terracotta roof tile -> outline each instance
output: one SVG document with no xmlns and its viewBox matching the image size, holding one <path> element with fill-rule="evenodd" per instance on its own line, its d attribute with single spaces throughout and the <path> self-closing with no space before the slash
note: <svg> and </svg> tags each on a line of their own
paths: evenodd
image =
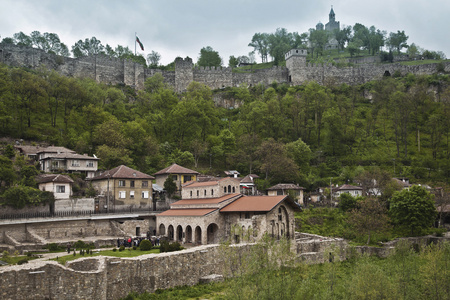
<svg viewBox="0 0 450 300">
<path fill-rule="evenodd" d="M 40 174 L 42 175 L 38 175 L 36 178 L 37 183 L 45 183 L 49 182 L 64 183 L 72 183 L 74 182 L 69 176 L 60 174 Z"/>
<path fill-rule="evenodd" d="M 270 211 L 278 204 L 289 196 L 283 195 L 279 196 L 244 196 L 229 204 L 220 210 L 220 212 L 238 212 L 251 211 L 256 212 L 254 211 L 266 212 Z"/>
<path fill-rule="evenodd" d="M 176 164 L 172 164 L 172 165 L 157 172 L 152 175 L 172 174 L 199 174 L 199 172 L 185 168 Z"/>
<path fill-rule="evenodd" d="M 299 186 L 300 185 L 294 184 L 278 183 L 280 184 L 278 184 L 267 189 L 268 190 L 304 190 L 304 188 Z"/>
<path fill-rule="evenodd" d="M 206 204 L 217 204 L 235 197 L 243 196 L 240 194 L 229 194 L 221 197 L 215 198 L 192 199 L 186 199 L 180 200 L 170 205 L 173 207 L 179 205 L 187 205 Z"/>
<path fill-rule="evenodd" d="M 196 181 L 191 181 L 187 182 L 182 186 L 185 187 L 196 187 L 211 186 L 218 185 L 219 183 L 219 181 L 227 180 L 228 179 L 236 181 L 237 184 L 238 182 L 236 179 L 228 177 L 224 177 L 216 180 L 204 181 L 200 182 Z"/>
<path fill-rule="evenodd" d="M 214 208 L 205 208 L 203 209 L 170 209 L 157 215 L 158 216 L 203 216 L 208 214 L 218 209 Z"/>
<path fill-rule="evenodd" d="M 101 175 L 88 179 L 91 180 L 100 180 L 109 178 L 122 179 L 150 179 L 150 180 L 154 179 L 154 177 L 150 175 L 141 172 L 128 167 L 124 165 L 121 165 L 117 167 L 110 170 L 104 171 Z"/>
</svg>

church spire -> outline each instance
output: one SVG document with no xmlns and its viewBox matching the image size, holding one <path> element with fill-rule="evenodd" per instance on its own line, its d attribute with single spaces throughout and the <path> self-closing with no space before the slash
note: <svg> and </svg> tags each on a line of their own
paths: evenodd
<svg viewBox="0 0 450 300">
<path fill-rule="evenodd" d="M 335 15 L 332 4 L 331 6 L 331 9 L 329 15 L 329 21 L 335 21 Z"/>
</svg>

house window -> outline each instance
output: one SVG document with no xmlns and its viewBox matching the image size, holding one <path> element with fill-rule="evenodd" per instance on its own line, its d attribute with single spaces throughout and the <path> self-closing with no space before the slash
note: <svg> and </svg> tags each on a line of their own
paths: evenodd
<svg viewBox="0 0 450 300">
<path fill-rule="evenodd" d="M 192 176 L 190 175 L 184 175 L 184 182 L 187 182 L 192 180 Z"/>
<path fill-rule="evenodd" d="M 214 194 L 214 190 L 212 188 L 211 190 L 211 196 L 215 195 Z"/>
<path fill-rule="evenodd" d="M 277 195 L 283 195 L 283 190 L 277 190 Z"/>
<path fill-rule="evenodd" d="M 135 192 L 134 191 L 130 191 L 130 198 L 133 199 L 134 199 Z"/>
<path fill-rule="evenodd" d="M 250 219 L 250 213 L 249 212 L 245 212 L 245 219 Z"/>
<path fill-rule="evenodd" d="M 231 186 L 229 184 L 228 189 L 228 193 L 231 193 Z"/>
<path fill-rule="evenodd" d="M 232 192 L 235 193 L 235 187 L 232 187 Z"/>
<path fill-rule="evenodd" d="M 91 161 L 87 161 L 86 166 L 87 167 L 94 167 L 94 163 Z"/>
<path fill-rule="evenodd" d="M 130 182 L 130 187 L 134 187 L 135 185 L 135 181 L 133 180 L 131 181 Z"/>
<path fill-rule="evenodd" d="M 148 187 L 148 181 L 142 181 L 142 187 Z"/>
<path fill-rule="evenodd" d="M 207 192 L 206 193 L 206 188 L 204 191 L 204 196 L 206 196 Z"/>
<path fill-rule="evenodd" d="M 73 160 L 72 163 L 72 167 L 79 167 L 80 165 L 80 164 L 79 160 Z"/>
<path fill-rule="evenodd" d="M 126 198 L 126 191 L 119 191 L 119 199 L 123 199 Z"/>
<path fill-rule="evenodd" d="M 119 187 L 125 187 L 126 186 L 125 181 L 126 180 L 119 180 L 119 185 L 118 183 Z"/>
<path fill-rule="evenodd" d="M 172 179 L 175 181 L 179 180 L 178 179 L 178 176 L 176 175 L 172 175 Z"/>
<path fill-rule="evenodd" d="M 197 197 L 199 197 L 199 190 L 197 190 Z"/>
<path fill-rule="evenodd" d="M 228 188 L 224 187 L 224 193 L 226 193 L 227 189 Z"/>
<path fill-rule="evenodd" d="M 57 185 L 56 188 L 56 192 L 59 193 L 65 193 L 65 186 L 63 185 Z"/>
<path fill-rule="evenodd" d="M 190 195 L 191 199 L 193 195 L 193 193 L 194 192 L 190 191 Z"/>
<path fill-rule="evenodd" d="M 52 161 L 51 163 L 53 168 L 58 168 L 59 166 L 59 165 L 58 161 Z"/>
<path fill-rule="evenodd" d="M 142 198 L 144 199 L 148 199 L 149 197 L 149 192 L 147 191 L 143 191 L 141 194 Z"/>
</svg>

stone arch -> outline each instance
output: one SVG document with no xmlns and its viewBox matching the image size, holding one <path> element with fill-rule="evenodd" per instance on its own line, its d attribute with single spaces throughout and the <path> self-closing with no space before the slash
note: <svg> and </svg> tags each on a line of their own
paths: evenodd
<svg viewBox="0 0 450 300">
<path fill-rule="evenodd" d="M 280 235 L 290 238 L 291 234 L 289 228 L 290 230 L 290 223 L 288 211 L 284 205 L 281 205 L 279 208 L 281 212 L 282 220 L 282 227 L 283 233 Z"/>
<path fill-rule="evenodd" d="M 228 193 L 231 193 L 231 185 L 228 185 Z"/>
<path fill-rule="evenodd" d="M 176 241 L 178 242 L 182 242 L 183 240 L 183 229 L 181 225 L 178 225 L 176 228 Z"/>
<path fill-rule="evenodd" d="M 232 190 L 232 192 L 235 193 L 235 187 L 233 185 Z"/>
<path fill-rule="evenodd" d="M 163 235 L 163 237 L 166 233 L 165 225 L 161 223 L 159 227 L 159 235 Z"/>
<path fill-rule="evenodd" d="M 212 244 L 217 243 L 219 242 L 218 238 L 218 234 L 219 228 L 217 224 L 213 223 L 211 223 L 207 228 L 207 244 Z"/>
<path fill-rule="evenodd" d="M 383 75 L 384 77 L 388 77 L 391 76 L 390 72 L 387 70 L 386 70 Z"/>
<path fill-rule="evenodd" d="M 200 244 L 198 245 L 202 244 L 202 230 L 200 226 L 197 226 L 195 229 L 195 238 L 194 243 L 196 244 Z"/>
<path fill-rule="evenodd" d="M 187 227 L 186 225 L 185 234 L 185 242 L 188 243 L 192 243 L 192 228 L 189 224 Z"/>
<path fill-rule="evenodd" d="M 174 227 L 171 225 L 169 225 L 167 231 L 167 236 L 171 241 L 174 240 Z"/>
</svg>

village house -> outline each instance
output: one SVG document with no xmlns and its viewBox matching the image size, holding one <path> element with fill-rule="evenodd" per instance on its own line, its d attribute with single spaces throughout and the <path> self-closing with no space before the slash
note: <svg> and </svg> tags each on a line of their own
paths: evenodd
<svg viewBox="0 0 450 300">
<path fill-rule="evenodd" d="M 42 191 L 48 191 L 53 193 L 55 200 L 68 199 L 72 196 L 72 185 L 74 181 L 67 175 L 57 174 L 41 174 L 36 177 L 36 181 L 38 184 L 38 188 Z"/>
<path fill-rule="evenodd" d="M 240 180 L 240 193 L 246 195 L 256 195 L 258 191 L 254 180 L 258 178 L 259 178 L 259 176 L 255 174 L 249 174 L 241 179 Z"/>
<path fill-rule="evenodd" d="M 161 170 L 153 174 L 155 176 L 156 182 L 159 186 L 164 187 L 164 183 L 169 176 L 171 176 L 177 187 L 177 193 L 180 194 L 182 185 L 187 182 L 192 181 L 196 181 L 199 174 L 199 172 L 185 168 L 176 164 L 172 164 L 172 165 Z"/>
<path fill-rule="evenodd" d="M 90 178 L 94 177 L 98 168 L 98 157 L 91 157 L 85 154 L 85 155 L 76 154 L 76 153 L 63 152 L 58 154 L 46 155 L 40 158 L 41 170 L 47 173 L 54 172 L 75 173 L 79 173 L 84 174 L 86 178 Z"/>
<path fill-rule="evenodd" d="M 117 167 L 110 170 L 104 171 L 99 175 L 95 177 L 87 179 L 98 192 L 100 196 L 103 195 L 106 199 L 107 206 L 115 208 L 119 206 L 148 207 L 152 207 L 152 181 L 154 177 L 123 165 Z"/>
<path fill-rule="evenodd" d="M 346 193 L 350 194 L 351 196 L 356 197 L 362 196 L 362 191 L 363 189 L 361 187 L 345 184 L 339 187 L 333 188 L 333 197 L 339 197 L 341 194 Z"/>
<path fill-rule="evenodd" d="M 268 194 L 269 196 L 282 195 L 290 195 L 296 199 L 293 199 L 299 203 L 299 204 L 303 204 L 303 194 L 304 188 L 296 184 L 295 184 L 280 183 L 267 189 Z"/>
<path fill-rule="evenodd" d="M 205 198 L 220 197 L 227 194 L 232 194 L 239 193 L 239 181 L 233 178 L 227 177 L 202 182 L 190 181 L 182 185 L 181 195 L 182 199 Z"/>
</svg>

